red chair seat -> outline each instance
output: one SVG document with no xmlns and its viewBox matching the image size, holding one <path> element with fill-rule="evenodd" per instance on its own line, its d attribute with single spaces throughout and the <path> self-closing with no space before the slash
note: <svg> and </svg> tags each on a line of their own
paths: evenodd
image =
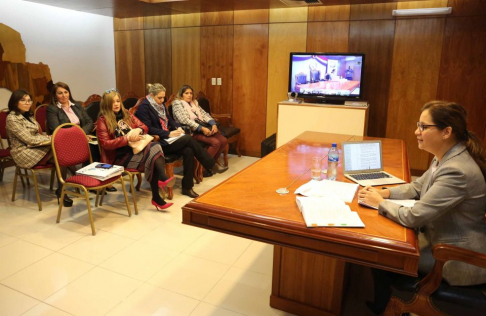
<svg viewBox="0 0 486 316">
<path fill-rule="evenodd" d="M 141 172 L 139 170 L 130 168 L 125 168 L 126 171 L 131 172 Z"/>
<path fill-rule="evenodd" d="M 52 168 L 55 166 L 52 164 L 48 164 L 44 165 L 37 165 L 31 168 L 32 169 L 47 169 Z"/>
<path fill-rule="evenodd" d="M 10 155 L 10 149 L 0 149 L 0 158 L 9 157 Z"/>
<path fill-rule="evenodd" d="M 82 185 L 88 188 L 93 187 L 101 186 L 117 180 L 121 177 L 120 176 L 116 176 L 103 181 L 98 180 L 92 177 L 81 175 L 74 175 L 65 180 L 67 181 L 66 182 L 78 184 Z"/>
</svg>

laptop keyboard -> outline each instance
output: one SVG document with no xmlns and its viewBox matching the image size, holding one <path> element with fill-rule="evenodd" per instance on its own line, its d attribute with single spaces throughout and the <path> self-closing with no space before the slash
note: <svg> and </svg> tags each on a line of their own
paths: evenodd
<svg viewBox="0 0 486 316">
<path fill-rule="evenodd" d="M 357 180 L 369 180 L 387 178 L 391 178 L 391 176 L 383 172 L 377 172 L 375 173 L 371 173 L 359 174 L 349 175 L 353 178 Z"/>
</svg>

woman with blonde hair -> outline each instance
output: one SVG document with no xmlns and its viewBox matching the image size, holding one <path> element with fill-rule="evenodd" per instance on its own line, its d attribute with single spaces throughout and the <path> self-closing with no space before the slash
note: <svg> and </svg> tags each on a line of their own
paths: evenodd
<svg viewBox="0 0 486 316">
<path fill-rule="evenodd" d="M 107 163 L 112 164 L 121 165 L 129 169 L 134 169 L 145 173 L 146 180 L 150 183 L 152 194 L 152 205 L 161 210 L 170 207 L 174 203 L 166 203 L 159 194 L 159 187 L 172 186 L 175 182 L 175 177 L 167 178 L 165 171 L 165 161 L 163 152 L 159 143 L 151 142 L 141 151 L 137 154 L 133 154 L 133 149 L 129 146 L 129 142 L 135 142 L 141 140 L 143 136 L 148 133 L 148 127 L 133 116 L 124 108 L 121 100 L 121 96 L 117 89 L 109 89 L 103 94 L 100 106 L 100 111 L 97 126 L 97 133 L 98 141 L 103 149 L 101 155 L 101 161 Z"/>
<path fill-rule="evenodd" d="M 185 135 L 179 124 L 173 120 L 169 113 L 166 112 L 164 102 L 166 90 L 164 86 L 159 83 L 146 85 L 149 93 L 140 105 L 136 113 L 137 117 L 148 126 L 150 135 L 159 135 L 161 144 L 166 154 L 172 153 L 182 155 L 183 157 L 183 165 L 182 194 L 194 198 L 199 195 L 193 189 L 194 184 L 193 177 L 195 165 L 194 164 L 194 157 L 208 170 L 214 170 L 214 172 L 222 172 L 218 167 L 213 159 L 194 138 L 189 135 Z M 180 137 L 170 144 L 167 140 L 174 137 Z"/>
</svg>

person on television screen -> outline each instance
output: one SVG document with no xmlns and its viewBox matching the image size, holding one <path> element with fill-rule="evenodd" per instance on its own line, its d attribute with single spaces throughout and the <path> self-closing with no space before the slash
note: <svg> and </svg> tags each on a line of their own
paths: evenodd
<svg viewBox="0 0 486 316">
<path fill-rule="evenodd" d="M 348 80 L 353 80 L 354 70 L 350 68 L 352 67 L 348 66 L 348 70 L 347 68 L 345 72 L 346 78 Z"/>
<path fill-rule="evenodd" d="M 406 227 L 419 229 L 420 250 L 419 273 L 427 273 L 431 271 L 435 261 L 431 251 L 432 247 L 439 243 L 448 244 L 486 254 L 486 226 L 485 217 L 486 195 L 486 161 L 484 145 L 475 134 L 467 129 L 466 110 L 458 104 L 441 101 L 433 101 L 424 105 L 415 133 L 419 148 L 435 155 L 429 168 L 421 177 L 411 183 L 389 188 L 376 189 L 368 186 L 359 191 L 358 198 L 367 204 L 378 208 L 378 213 Z M 452 286 L 468 286 L 486 283 L 486 270 L 457 261 L 450 261 L 444 264 L 443 279 Z M 373 268 L 375 284 L 375 303 L 366 303 L 376 314 L 384 311 L 391 294 L 390 286 L 396 278 L 396 274 Z M 416 199 L 414 206 L 406 207 L 387 201 L 391 199 Z"/>
</svg>

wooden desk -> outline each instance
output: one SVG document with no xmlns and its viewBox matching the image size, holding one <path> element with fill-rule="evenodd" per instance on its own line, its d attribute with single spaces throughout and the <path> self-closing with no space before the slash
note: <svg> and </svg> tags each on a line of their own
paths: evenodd
<svg viewBox="0 0 486 316">
<path fill-rule="evenodd" d="M 274 245 L 274 259 L 272 293 L 269 304 L 273 307 L 301 315 L 340 315 L 344 277 L 348 261 L 410 275 L 416 275 L 419 257 L 418 241 L 414 231 L 403 227 L 379 215 L 377 211 L 359 206 L 356 199 L 350 204 L 351 209 L 357 211 L 365 224 L 366 228 L 307 228 L 295 201 L 294 190 L 310 180 L 310 165 L 312 156 L 326 156 L 331 143 L 351 140 L 374 139 L 368 137 L 306 132 L 288 143 L 189 203 L 183 207 L 183 223 L 269 243 Z M 382 139 L 385 170 L 409 182 L 410 176 L 405 144 L 402 140 Z M 275 190 L 290 184 L 304 172 L 307 172 L 291 186 L 287 195 L 278 195 Z M 339 165 L 338 181 L 348 181 L 343 176 Z"/>
</svg>

